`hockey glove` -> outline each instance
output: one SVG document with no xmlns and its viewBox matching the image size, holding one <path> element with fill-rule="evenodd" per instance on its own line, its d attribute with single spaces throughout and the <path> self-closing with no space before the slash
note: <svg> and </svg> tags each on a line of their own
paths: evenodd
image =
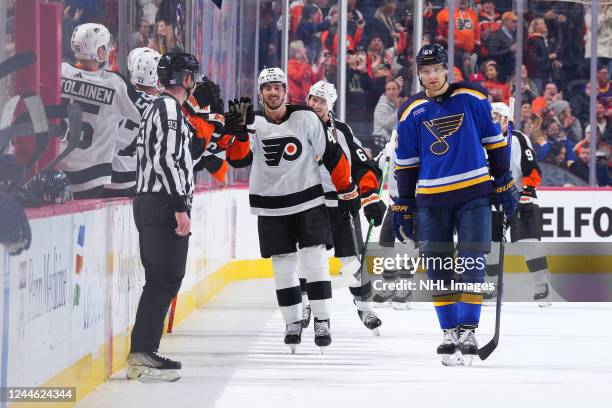
<svg viewBox="0 0 612 408">
<path fill-rule="evenodd" d="M 364 211 L 364 215 L 369 223 L 377 227 L 382 224 L 382 222 L 386 209 L 386 205 L 381 201 L 379 196 L 374 192 L 368 194 L 361 199 L 361 205 Z"/>
<path fill-rule="evenodd" d="M 497 210 L 501 206 L 505 214 L 507 222 L 511 219 L 517 208 L 520 194 L 515 185 L 514 181 L 509 172 L 493 181 L 495 190 L 492 199 Z"/>
<path fill-rule="evenodd" d="M 29 249 L 31 242 L 31 229 L 28 220 L 22 207 L 19 202 L 15 197 L 4 194 L 0 194 L 0 241 L 6 248 L 10 255 L 19 255 L 25 249 Z"/>
<path fill-rule="evenodd" d="M 254 123 L 255 117 L 253 105 L 249 97 L 241 97 L 240 100 L 236 99 L 228 102 L 229 111 L 232 112 L 234 111 L 239 113 L 241 117 L 241 123 L 244 125 L 250 125 Z"/>
<path fill-rule="evenodd" d="M 520 204 L 526 204 L 531 203 L 536 204 L 537 202 L 537 196 L 535 187 L 529 186 L 524 186 L 523 190 L 520 195 Z"/>
<path fill-rule="evenodd" d="M 242 119 L 239 112 L 231 110 L 225 114 L 225 125 L 224 134 L 228 134 L 236 137 L 236 139 L 242 142 L 248 141 L 248 131 L 246 125 L 242 123 Z"/>
<path fill-rule="evenodd" d="M 415 208 L 415 199 L 405 198 L 396 198 L 391 209 L 393 213 L 393 225 L 395 237 L 401 242 L 404 243 L 408 240 L 414 240 L 413 227 L 413 219 Z"/>
<path fill-rule="evenodd" d="M 352 182 L 350 187 L 344 190 L 338 192 L 338 207 L 341 212 L 348 213 L 354 213 L 360 210 L 360 199 L 358 191 L 356 186 Z"/>
</svg>

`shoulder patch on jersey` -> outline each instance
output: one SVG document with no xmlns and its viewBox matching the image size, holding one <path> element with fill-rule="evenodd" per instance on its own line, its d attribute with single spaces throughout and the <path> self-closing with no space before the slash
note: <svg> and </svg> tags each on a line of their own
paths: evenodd
<svg viewBox="0 0 612 408">
<path fill-rule="evenodd" d="M 399 122 L 403 122 L 408 116 L 412 112 L 419 106 L 429 102 L 426 98 L 425 92 L 420 92 L 410 97 L 406 102 L 404 102 L 398 111 L 398 118 Z"/>
<path fill-rule="evenodd" d="M 450 97 L 462 94 L 467 94 L 475 97 L 481 100 L 488 98 L 488 93 L 487 89 L 480 85 L 475 83 L 467 82 L 459 82 L 451 85 L 455 88 Z"/>
</svg>

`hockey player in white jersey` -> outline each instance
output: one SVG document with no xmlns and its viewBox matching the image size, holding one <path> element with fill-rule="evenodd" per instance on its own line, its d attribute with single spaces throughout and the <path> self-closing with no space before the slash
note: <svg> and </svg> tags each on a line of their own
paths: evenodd
<svg viewBox="0 0 612 408">
<path fill-rule="evenodd" d="M 102 196 L 107 197 L 132 197 L 136 191 L 136 170 L 135 143 L 138 135 L 140 123 L 125 117 L 119 124 L 117 131 L 117 138 L 115 146 L 115 153 L 112 163 L 112 170 L 111 183 L 105 186 Z M 128 56 L 128 69 L 130 76 L 130 82 L 137 91 L 138 100 L 134 104 L 141 109 L 147 106 L 160 91 L 158 83 L 157 66 L 161 56 L 157 51 L 144 47 L 133 49 Z"/>
<path fill-rule="evenodd" d="M 327 136 L 322 122 L 309 107 L 286 104 L 287 90 L 287 77 L 279 67 L 262 70 L 258 78 L 259 98 L 264 110 L 246 123 L 251 131 L 251 149 L 243 165 L 252 164 L 249 185 L 249 194 L 251 213 L 258 216 L 258 231 L 262 257 L 272 259 L 278 303 L 286 326 L 284 342 L 290 346 L 293 352 L 301 341 L 302 327 L 302 299 L 299 280 L 296 271 L 298 245 L 304 256 L 307 288 L 314 317 L 315 344 L 323 349 L 331 343 L 330 318 L 330 303 L 332 292 L 326 248 L 332 241 L 329 217 L 325 204 L 320 172 L 317 159 L 321 158 L 331 175 L 332 181 L 338 192 L 340 212 L 357 211 L 360 205 L 358 190 L 351 178 L 348 160 L 334 139 Z"/>
<path fill-rule="evenodd" d="M 542 227 L 539 208 L 537 201 L 536 189 L 541 183 L 541 174 L 531 142 L 527 136 L 520 131 L 512 130 L 510 167 L 517 187 L 521 192 L 517 214 L 510 220 L 510 242 L 541 242 Z M 520 247 L 525 251 L 524 255 L 534 289 L 534 299 L 540 307 L 547 307 L 551 305 L 551 294 L 547 261 L 542 244 L 531 244 Z M 509 106 L 502 102 L 492 104 L 493 115 L 496 122 L 500 124 L 503 133 L 507 136 L 510 111 Z M 487 281 L 497 282 L 498 263 L 498 245 L 492 245 L 491 252 L 487 257 Z M 499 236 L 500 225 L 495 221 L 499 219 L 494 211 L 493 215 L 492 234 L 493 239 Z M 490 301 L 496 297 L 496 291 L 483 294 L 484 299 Z"/>
<path fill-rule="evenodd" d="M 78 102 L 83 110 L 82 139 L 78 147 L 57 166 L 70 180 L 75 199 L 100 197 L 104 185 L 111 182 L 113 158 L 119 122 L 128 119 L 135 123 L 140 123 L 141 114 L 146 106 L 138 106 L 141 102 L 140 94 L 119 74 L 101 69 L 107 61 L 111 46 L 111 36 L 107 28 L 100 24 L 88 23 L 77 26 L 71 38 L 71 46 L 76 59 L 76 64 L 62 63 L 61 94 L 63 103 Z"/>
<path fill-rule="evenodd" d="M 350 164 L 353 181 L 358 185 L 363 210 L 367 220 L 377 226 L 381 224 L 385 211 L 385 206 L 378 195 L 379 182 L 375 163 L 366 156 L 359 140 L 354 136 L 350 126 L 337 120 L 331 122 L 330 113 L 337 98 L 337 94 L 334 86 L 324 81 L 319 81 L 311 87 L 307 99 L 307 103 L 325 124 L 328 137 L 337 138 L 336 141 L 342 149 Z M 372 309 L 369 301 L 372 291 L 372 284 L 365 274 L 360 274 L 355 270 L 354 265 L 361 266 L 358 258 L 363 242 L 358 212 L 350 214 L 339 211 L 337 193 L 329 172 L 320 159 L 319 164 L 327 209 L 330 215 L 334 254 L 342 264 L 342 273 L 351 274 L 350 292 L 353 295 L 359 318 L 366 327 L 378 335 L 378 327 L 383 323 Z M 298 250 L 298 273 L 302 290 L 303 327 L 307 327 L 310 320 L 310 307 L 308 303 L 306 277 L 304 267 L 304 251 Z M 353 278 L 353 273 L 357 273 L 357 280 Z"/>
<path fill-rule="evenodd" d="M 405 289 L 387 289 L 391 287 L 396 287 L 399 280 L 413 279 L 414 275 L 410 271 L 384 268 L 382 275 L 383 282 L 388 283 L 382 290 L 376 292 L 373 297 L 374 307 L 387 307 L 390 305 L 397 310 L 406 310 L 411 308 L 412 291 Z M 379 246 L 384 247 L 393 248 L 395 245 L 395 237 L 393 231 L 393 227 L 392 214 L 390 209 L 394 201 L 398 196 L 397 182 L 393 174 L 387 181 L 387 185 L 390 198 L 389 210 L 385 215 L 382 225 L 379 238 Z M 389 168 L 393 169 L 395 165 L 396 154 L 395 153 L 395 141 L 393 137 L 385 146 L 384 148 L 374 159 L 380 169 L 384 169 L 388 157 L 389 160 Z M 414 253 L 408 255 L 412 256 L 418 256 L 418 251 L 415 249 Z"/>
</svg>

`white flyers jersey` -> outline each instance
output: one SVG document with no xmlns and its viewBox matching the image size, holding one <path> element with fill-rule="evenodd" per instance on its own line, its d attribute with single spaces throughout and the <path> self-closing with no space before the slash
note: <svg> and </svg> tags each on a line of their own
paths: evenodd
<svg viewBox="0 0 612 408">
<path fill-rule="evenodd" d="M 74 150 L 59 164 L 58 168 L 64 171 L 69 179 L 73 192 L 82 192 L 103 186 L 111 182 L 112 165 L 116 142 L 119 123 L 124 119 L 128 119 L 136 123 L 140 123 L 141 114 L 138 107 L 139 99 L 131 84 L 117 73 L 102 70 L 94 72 L 84 70 L 67 63 L 62 63 L 61 94 L 63 103 L 76 102 L 80 104 L 83 112 L 82 123 L 82 139 L 80 145 Z M 61 145 L 60 149 L 65 149 L 65 140 Z M 142 106 L 140 110 L 144 110 L 147 106 Z"/>
<path fill-rule="evenodd" d="M 251 136 L 252 165 L 249 185 L 249 197 L 252 214 L 266 216 L 280 216 L 298 213 L 324 204 L 324 196 L 317 157 L 321 157 L 328 167 L 333 169 L 343 159 L 346 167 L 346 160 L 334 139 L 327 136 L 322 122 L 312 110 L 304 106 L 287 105 L 287 114 L 280 123 L 274 123 L 260 113 L 256 114 L 254 125 L 248 127 L 255 131 Z"/>
</svg>

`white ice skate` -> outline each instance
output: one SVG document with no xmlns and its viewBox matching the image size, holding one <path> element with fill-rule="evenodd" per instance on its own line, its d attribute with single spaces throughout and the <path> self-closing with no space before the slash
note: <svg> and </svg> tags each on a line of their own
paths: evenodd
<svg viewBox="0 0 612 408">
<path fill-rule="evenodd" d="M 437 350 L 437 354 L 440 355 L 442 364 L 446 366 L 459 366 L 463 364 L 462 355 L 457 347 L 458 343 L 458 333 L 456 328 L 451 329 L 444 329 L 444 335 L 443 342 L 438 346 Z"/>
</svg>

